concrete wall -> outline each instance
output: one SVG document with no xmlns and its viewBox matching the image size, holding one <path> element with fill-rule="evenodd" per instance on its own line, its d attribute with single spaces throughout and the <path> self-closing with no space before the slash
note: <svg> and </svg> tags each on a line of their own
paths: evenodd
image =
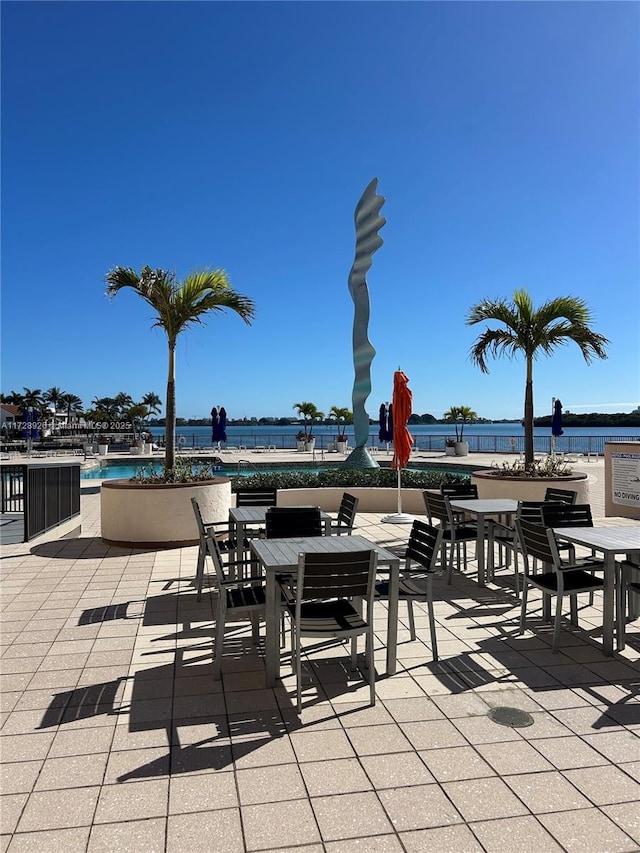
<svg viewBox="0 0 640 853">
<path fill-rule="evenodd" d="M 334 512 L 338 510 L 344 491 L 360 498 L 357 512 L 370 512 L 393 513 L 397 512 L 397 488 L 373 488 L 341 487 L 339 488 L 302 489 L 279 489 L 277 502 L 279 506 L 311 505 L 318 506 L 326 512 Z M 418 489 L 401 489 L 403 512 L 424 516 L 426 512 L 422 491 Z"/>
</svg>

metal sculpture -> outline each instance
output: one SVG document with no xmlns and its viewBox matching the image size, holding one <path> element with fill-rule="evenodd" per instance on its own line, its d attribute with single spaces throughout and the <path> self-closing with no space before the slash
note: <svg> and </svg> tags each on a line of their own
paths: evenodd
<svg viewBox="0 0 640 853">
<path fill-rule="evenodd" d="M 348 287 L 354 303 L 353 354 L 355 375 L 352 396 L 355 448 L 344 462 L 342 467 L 362 469 L 379 467 L 366 450 L 370 420 L 365 408 L 365 403 L 371 391 L 371 364 L 376 352 L 368 338 L 368 327 L 370 312 L 370 302 L 366 274 L 372 264 L 372 254 L 384 243 L 378 232 L 386 222 L 379 212 L 386 199 L 376 193 L 378 179 L 374 178 L 366 188 L 355 209 L 356 244 L 354 261 L 349 276 Z"/>
</svg>

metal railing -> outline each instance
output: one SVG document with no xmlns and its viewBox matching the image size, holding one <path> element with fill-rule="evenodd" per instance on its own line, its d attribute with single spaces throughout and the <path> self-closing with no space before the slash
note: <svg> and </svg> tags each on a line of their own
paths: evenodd
<svg viewBox="0 0 640 853">
<path fill-rule="evenodd" d="M 28 541 L 54 527 L 80 514 L 80 465 L 31 465 L 2 465 L 0 469 L 0 511 L 4 514 L 23 514 L 24 522 L 24 541 Z"/>
<path fill-rule="evenodd" d="M 598 454 L 604 455 L 604 443 L 638 441 L 638 435 L 623 436 L 591 435 L 567 435 L 556 438 L 556 453 Z M 468 442 L 470 452 L 491 453 L 519 453 L 524 451 L 524 435 L 511 436 L 503 434 L 465 434 L 463 439 Z M 240 451 L 268 447 L 279 450 L 296 450 L 296 436 L 292 434 L 264 434 L 264 435 L 242 434 L 229 435 L 228 444 L 236 448 Z M 446 445 L 446 436 L 442 434 L 414 435 L 414 450 L 423 451 L 444 452 Z M 190 434 L 181 434 L 185 441 L 182 446 L 185 451 L 212 449 L 210 440 L 206 435 Z M 551 435 L 534 435 L 534 451 L 538 453 L 551 453 Z M 316 452 L 328 451 L 334 446 L 335 436 L 326 434 L 315 435 L 316 442 L 315 447 Z M 382 448 L 386 449 L 386 445 L 378 440 L 377 430 L 370 433 L 367 444 L 369 448 Z M 350 443 L 353 447 L 353 437 L 349 436 Z"/>
</svg>

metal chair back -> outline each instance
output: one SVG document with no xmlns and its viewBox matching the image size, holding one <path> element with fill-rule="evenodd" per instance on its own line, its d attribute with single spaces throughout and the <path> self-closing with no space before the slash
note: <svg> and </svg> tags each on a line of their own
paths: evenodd
<svg viewBox="0 0 640 853">
<path fill-rule="evenodd" d="M 265 530 L 267 539 L 282 538 L 290 538 L 316 536 L 321 536 L 323 532 L 320 509 L 316 507 L 270 507 L 265 513 Z"/>
<path fill-rule="evenodd" d="M 551 487 L 547 487 L 544 498 L 545 501 L 554 501 L 570 505 L 576 504 L 577 496 L 577 492 L 571 490 L 567 490 Z"/>
<path fill-rule="evenodd" d="M 593 522 L 590 504 L 580 504 L 568 505 L 552 502 L 546 503 L 542 506 L 542 517 L 544 525 L 548 527 L 593 527 Z"/>
<path fill-rule="evenodd" d="M 351 533 L 354 525 L 357 509 L 359 502 L 359 498 L 348 493 L 344 493 L 341 502 L 336 518 L 336 522 L 333 526 L 333 532 L 337 533 L 346 532 Z"/>
<path fill-rule="evenodd" d="M 236 507 L 265 506 L 276 506 L 277 500 L 277 488 L 263 487 L 265 488 L 245 488 L 239 489 L 236 493 Z"/>
</svg>

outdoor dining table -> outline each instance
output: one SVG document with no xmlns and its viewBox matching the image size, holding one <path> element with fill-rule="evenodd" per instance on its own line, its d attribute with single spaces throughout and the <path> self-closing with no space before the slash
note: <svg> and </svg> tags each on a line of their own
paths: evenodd
<svg viewBox="0 0 640 853">
<path fill-rule="evenodd" d="M 230 527 L 235 530 L 235 537 L 237 544 L 237 554 L 236 559 L 241 561 L 242 555 L 243 545 L 246 535 L 247 527 L 259 525 L 264 527 L 266 519 L 266 513 L 270 506 L 247 506 L 245 507 L 231 507 L 229 511 Z M 321 521 L 324 526 L 324 535 L 328 537 L 331 533 L 332 516 L 324 511 L 320 510 Z M 304 505 L 296 508 L 306 508 L 311 505 Z"/>
<path fill-rule="evenodd" d="M 507 524 L 511 525 L 511 518 L 518 510 L 518 500 L 505 498 L 485 499 L 470 499 L 450 500 L 451 509 L 471 514 L 476 516 L 477 521 L 476 557 L 478 569 L 478 584 L 482 587 L 486 586 L 485 569 L 485 517 L 490 516 L 505 516 Z M 488 543 L 491 548 L 492 543 Z"/>
<path fill-rule="evenodd" d="M 304 552 L 346 553 L 352 551 L 375 550 L 379 565 L 388 565 L 390 570 L 388 613 L 386 670 L 389 675 L 396 673 L 396 659 L 400 557 L 360 535 L 347 536 L 329 536 L 277 539 L 251 539 L 250 546 L 251 553 L 263 567 L 266 575 L 266 686 L 273 687 L 279 677 L 280 663 L 280 642 L 279 629 L 280 595 L 277 574 L 297 572 L 299 553 Z"/>
<path fill-rule="evenodd" d="M 640 525 L 623 526 L 563 527 L 553 528 L 556 538 L 594 549 L 604 555 L 603 625 L 603 653 L 610 656 L 613 652 L 615 593 L 615 585 L 620 582 L 615 560 L 616 555 L 640 556 Z"/>
</svg>

